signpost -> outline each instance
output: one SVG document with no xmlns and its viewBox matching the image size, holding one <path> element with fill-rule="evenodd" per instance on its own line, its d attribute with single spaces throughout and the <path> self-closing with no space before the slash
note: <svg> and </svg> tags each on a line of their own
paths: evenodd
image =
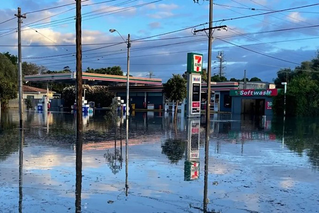
<svg viewBox="0 0 319 213">
<path fill-rule="evenodd" d="M 188 53 L 187 58 L 187 117 L 198 117 L 200 116 L 201 106 L 201 76 L 202 70 L 203 56 L 202 54 L 194 53 Z"/>
</svg>

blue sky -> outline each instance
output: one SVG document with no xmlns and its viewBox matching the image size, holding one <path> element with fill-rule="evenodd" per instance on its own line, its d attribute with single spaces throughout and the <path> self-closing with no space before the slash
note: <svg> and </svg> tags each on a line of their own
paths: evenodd
<svg viewBox="0 0 319 213">
<path fill-rule="evenodd" d="M 204 68 L 207 64 L 207 35 L 203 32 L 193 34 L 193 30 L 208 27 L 208 15 L 209 1 L 200 0 L 197 4 L 192 0 L 88 0 L 82 2 L 83 62 L 83 71 L 88 67 L 99 68 L 119 65 L 126 73 L 126 45 L 117 33 L 110 33 L 108 29 L 115 28 L 125 40 L 129 32 L 132 41 L 131 52 L 130 74 L 134 76 L 147 77 L 151 71 L 154 78 L 162 78 L 164 83 L 174 74 L 182 74 L 186 69 L 186 58 L 188 52 L 196 52 L 204 54 Z M 224 56 L 222 65 L 224 75 L 228 78 L 242 78 L 245 69 L 249 78 L 256 76 L 265 81 L 272 81 L 276 76 L 277 71 L 283 68 L 293 68 L 299 65 L 302 61 L 310 60 L 316 56 L 319 42 L 317 21 L 319 17 L 319 4 L 315 1 L 251 0 L 214 0 L 214 26 L 227 25 L 228 30 L 214 31 L 212 74 L 219 72 L 219 63 L 216 57 L 220 51 Z M 48 0 L 44 1 L 28 0 L 2 1 L 0 8 L 0 42 L 1 52 L 8 51 L 13 54 L 17 54 L 17 20 L 13 19 L 18 7 L 21 7 L 22 13 L 26 13 L 27 18 L 23 20 L 22 28 L 23 60 L 45 66 L 48 70 L 61 70 L 68 65 L 75 72 L 75 0 Z"/>
</svg>

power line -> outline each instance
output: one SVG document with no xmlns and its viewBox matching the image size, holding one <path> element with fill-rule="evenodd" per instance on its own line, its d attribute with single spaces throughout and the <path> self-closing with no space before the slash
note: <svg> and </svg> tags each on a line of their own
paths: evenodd
<svg viewBox="0 0 319 213">
<path fill-rule="evenodd" d="M 315 4 L 306 5 L 295 7 L 289 8 L 278 10 L 271 11 L 263 13 L 255 14 L 251 15 L 247 15 L 238 17 L 223 19 L 217 20 L 212 22 L 220 22 L 236 20 L 241 19 L 253 17 L 258 16 L 271 14 L 276 13 L 282 12 L 290 10 L 300 9 L 309 7 L 318 6 L 319 4 L 319 3 L 315 3 Z"/>
<path fill-rule="evenodd" d="M 234 36 L 238 36 L 253 35 L 268 33 L 280 32 L 287 31 L 302 29 L 309 28 L 314 28 L 319 27 L 319 24 L 316 25 L 304 26 L 290 28 L 280 29 L 264 31 L 257 32 L 245 33 L 240 34 L 236 35 L 232 35 Z M 235 31 L 234 29 L 230 28 L 227 29 L 231 29 Z M 231 37 L 233 36 L 228 36 Z M 226 38 L 228 37 L 223 37 Z"/>
<path fill-rule="evenodd" d="M 248 51 L 253 52 L 257 54 L 262 55 L 266 57 L 267 57 L 277 60 L 293 64 L 298 65 L 300 64 L 294 62 L 279 58 L 269 55 L 253 50 L 242 46 L 236 44 L 225 40 L 220 38 L 215 38 L 218 39 L 224 42 L 240 48 L 244 49 Z"/>
<path fill-rule="evenodd" d="M 56 9 L 63 7 L 66 7 L 71 5 L 75 5 L 77 3 L 67 3 L 69 4 L 60 5 L 47 8 L 45 8 L 33 11 L 26 12 L 26 14 L 30 14 L 35 13 L 46 11 Z M 83 0 L 80 2 L 85 2 L 89 0 L 87 0 Z"/>
<path fill-rule="evenodd" d="M 0 22 L 0 24 L 3 24 L 10 21 L 15 19 L 15 17 L 14 17 L 12 18 L 11 18 L 7 20 Z"/>
</svg>

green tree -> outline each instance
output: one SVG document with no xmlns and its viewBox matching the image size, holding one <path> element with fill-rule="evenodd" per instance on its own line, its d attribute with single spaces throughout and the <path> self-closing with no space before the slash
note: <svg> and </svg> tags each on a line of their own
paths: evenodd
<svg viewBox="0 0 319 213">
<path fill-rule="evenodd" d="M 293 78 L 294 72 L 289 68 L 283 68 L 285 69 L 280 69 L 277 73 L 277 77 L 278 78 L 274 79 L 274 83 L 275 83 L 277 87 L 281 87 L 281 82 L 288 82 Z"/>
<path fill-rule="evenodd" d="M 46 70 L 47 69 L 43 66 L 38 66 L 38 65 L 33 63 L 23 62 L 22 65 L 22 69 L 23 75 L 34 75 L 44 73 Z"/>
<path fill-rule="evenodd" d="M 205 68 L 203 68 L 202 71 L 201 76 L 201 80 L 205 82 L 207 82 L 207 72 Z M 182 76 L 186 81 L 187 79 L 187 71 L 185 71 Z"/>
<path fill-rule="evenodd" d="M 262 80 L 260 78 L 256 77 L 253 77 L 248 81 L 253 82 L 261 82 Z"/>
<path fill-rule="evenodd" d="M 93 69 L 89 67 L 87 68 L 86 72 L 91 73 L 105 74 L 114 75 L 119 75 L 123 76 L 123 71 L 122 71 L 120 66 L 115 66 L 111 67 L 103 68 Z"/>
<path fill-rule="evenodd" d="M 228 81 L 226 77 L 217 75 L 218 74 L 216 74 L 212 76 L 211 79 L 212 82 L 223 82 Z"/>
<path fill-rule="evenodd" d="M 17 56 L 13 55 L 12 55 L 8 52 L 2 54 L 7 57 L 11 62 L 13 65 L 17 65 L 17 60 L 18 60 Z"/>
<path fill-rule="evenodd" d="M 162 147 L 162 153 L 166 155 L 169 160 L 173 163 L 177 164 L 179 160 L 181 160 L 183 157 L 186 147 L 186 141 L 181 139 L 167 139 Z"/>
<path fill-rule="evenodd" d="M 239 82 L 241 80 L 234 78 L 230 78 L 230 80 L 228 81 L 235 82 Z"/>
<path fill-rule="evenodd" d="M 5 107 L 8 101 L 17 97 L 18 86 L 17 85 L 18 79 L 17 68 L 11 61 L 8 57 L 2 54 L 0 54 L 0 100 L 4 107 Z"/>
<path fill-rule="evenodd" d="M 179 102 L 183 101 L 186 97 L 187 90 L 186 85 L 186 80 L 180 75 L 174 75 L 173 73 L 173 77 L 168 80 L 166 84 L 164 84 L 164 92 L 168 100 L 173 101 L 176 103 L 175 109 L 175 113 L 174 117 L 176 121 L 177 118 L 177 109 Z"/>
<path fill-rule="evenodd" d="M 297 66 L 294 70 L 288 69 L 282 69 L 277 72 L 277 78 L 274 80 L 277 87 L 282 88 L 281 82 L 288 82 L 287 86 L 286 101 L 286 109 L 287 115 L 296 116 L 315 116 L 319 115 L 319 77 L 317 71 L 319 67 L 319 54 L 318 56 L 310 61 L 306 61 L 302 62 L 300 66 Z M 283 103 L 284 95 L 282 91 L 278 96 L 274 98 L 273 106 L 275 114 L 283 114 Z"/>
<path fill-rule="evenodd" d="M 102 107 L 107 107 L 111 105 L 114 94 L 108 91 L 108 87 L 104 86 L 94 85 L 96 86 L 83 85 L 83 89 L 86 89 L 86 100 L 91 101 L 95 101 L 96 105 L 100 105 Z M 67 107 L 71 107 L 75 102 L 75 86 L 68 86 L 63 89 L 62 94 L 62 98 L 64 101 L 64 106 Z"/>
</svg>

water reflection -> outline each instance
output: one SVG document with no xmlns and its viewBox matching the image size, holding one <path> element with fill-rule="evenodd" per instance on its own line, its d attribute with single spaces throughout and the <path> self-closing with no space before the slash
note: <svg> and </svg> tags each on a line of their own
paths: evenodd
<svg viewBox="0 0 319 213">
<path fill-rule="evenodd" d="M 1 118 L 0 131 L 0 185 L 1 191 L 0 210 L 6 212 L 15 211 L 40 212 L 44 209 L 49 212 L 94 212 L 102 212 L 106 209 L 111 212 L 151 212 L 155 209 L 159 212 L 171 211 L 178 212 L 241 212 L 265 212 L 269 211 L 290 212 L 297 210 L 301 212 L 315 212 L 317 204 L 316 199 L 305 199 L 310 196 L 315 197 L 319 196 L 315 188 L 318 183 L 318 119 L 287 119 L 284 127 L 282 118 L 267 118 L 266 122 L 228 115 L 217 116 L 211 120 L 209 152 L 210 156 L 207 159 L 204 151 L 204 126 L 198 119 L 192 120 L 178 121 L 176 129 L 170 117 L 156 113 L 148 118 L 147 113 L 137 113 L 129 119 L 129 134 L 126 134 L 126 123 L 119 122 L 116 128 L 110 124 L 104 124 L 110 120 L 105 120 L 104 115 L 93 116 L 84 128 L 83 135 L 83 152 L 78 148 L 72 149 L 74 143 L 68 135 L 74 134 L 74 115 L 52 113 L 48 115 L 49 129 L 47 134 L 47 124 L 35 114 L 24 114 L 30 118 L 25 120 L 26 128 L 19 134 L 15 128 L 19 120 L 4 113 Z M 110 163 L 105 159 L 106 153 L 112 154 Z M 205 162 L 209 162 L 208 170 L 204 169 Z M 71 131 L 65 130 L 70 127 Z M 284 137 L 284 147 L 282 142 Z"/>
<path fill-rule="evenodd" d="M 129 187 L 128 182 L 128 162 L 129 164 L 128 159 L 129 155 L 128 154 L 128 148 L 129 132 L 129 120 L 127 116 L 126 125 L 126 133 L 125 150 L 125 195 L 128 196 L 128 191 Z"/>
<path fill-rule="evenodd" d="M 200 146 L 200 120 L 198 119 L 188 119 L 187 124 L 187 142 L 186 157 L 184 165 L 184 180 L 187 181 L 195 180 L 199 178 L 200 162 L 199 150 Z"/>
<path fill-rule="evenodd" d="M 19 213 L 23 212 L 22 211 L 23 197 L 23 155 L 24 137 L 24 127 L 22 126 L 19 131 L 19 206 Z"/>
<path fill-rule="evenodd" d="M 83 143 L 83 139 L 82 122 L 82 118 L 79 120 L 81 121 L 77 120 L 78 124 L 77 122 L 76 145 L 76 160 L 75 164 L 76 174 L 76 181 L 75 200 L 75 212 L 78 213 L 82 212 L 82 208 L 81 204 L 82 198 L 82 161 Z"/>
<path fill-rule="evenodd" d="M 106 153 L 105 152 L 104 157 L 108 163 L 111 170 L 113 174 L 115 174 L 119 172 L 122 168 L 123 159 L 122 146 L 123 145 L 122 140 L 122 121 L 119 125 L 119 129 L 117 126 L 114 128 L 115 132 L 114 137 L 114 151 L 113 151 L 110 149 L 108 149 Z M 120 140 L 119 149 L 117 148 L 118 146 L 118 139 Z M 119 130 L 119 135 L 118 133 Z"/>
</svg>

